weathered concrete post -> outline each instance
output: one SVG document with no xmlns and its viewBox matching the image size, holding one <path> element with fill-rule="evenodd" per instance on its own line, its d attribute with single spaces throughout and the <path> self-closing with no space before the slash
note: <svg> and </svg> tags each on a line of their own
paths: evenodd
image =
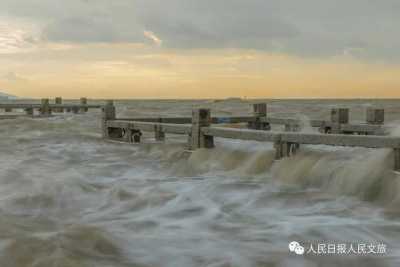
<svg viewBox="0 0 400 267">
<path fill-rule="evenodd" d="M 349 122 L 349 109 L 347 108 L 333 108 L 331 111 L 331 121 L 332 123 L 330 127 L 323 130 L 325 131 L 322 132 L 335 134 L 339 134 L 341 133 L 340 126 L 342 124 L 348 124 Z"/>
<path fill-rule="evenodd" d="M 25 111 L 26 115 L 31 116 L 35 115 L 34 114 L 34 109 L 31 107 L 27 107 L 29 108 L 25 108 Z"/>
<path fill-rule="evenodd" d="M 291 154 L 296 155 L 294 154 L 298 154 L 297 153 L 300 148 L 300 144 L 298 143 L 291 143 Z"/>
<path fill-rule="evenodd" d="M 74 106 L 72 107 L 72 111 L 74 114 L 78 114 L 80 110 L 80 108 L 76 106 Z"/>
<path fill-rule="evenodd" d="M 253 104 L 254 121 L 248 123 L 248 128 L 252 129 L 261 130 L 267 130 L 265 131 L 271 130 L 270 124 L 266 122 L 262 122 L 262 119 L 267 117 L 267 104 L 265 103 L 256 103 L 258 104 Z"/>
<path fill-rule="evenodd" d="M 81 98 L 80 99 L 80 104 L 83 105 L 87 105 L 87 98 L 83 97 Z M 80 108 L 82 109 L 79 111 L 83 113 L 88 111 L 88 108 L 86 107 L 82 107 L 84 108 Z"/>
<path fill-rule="evenodd" d="M 49 103 L 49 99 L 42 99 L 41 102 L 40 115 L 43 116 L 50 116 L 52 111 Z"/>
<path fill-rule="evenodd" d="M 384 123 L 385 117 L 385 113 L 384 109 L 371 108 L 367 108 L 366 121 L 368 124 L 379 125 L 383 125 Z"/>
<path fill-rule="evenodd" d="M 394 170 L 400 172 L 400 148 L 394 148 Z"/>
<path fill-rule="evenodd" d="M 291 144 L 287 142 L 283 142 L 281 143 L 282 147 L 282 156 L 285 157 L 289 157 L 290 155 L 291 148 Z"/>
<path fill-rule="evenodd" d="M 106 126 L 106 122 L 109 120 L 115 120 L 116 118 L 116 110 L 114 104 L 115 103 L 111 100 L 109 100 L 105 103 L 107 104 L 102 108 L 102 134 L 103 138 L 108 138 L 110 137 L 109 132 L 110 134 L 108 127 Z"/>
<path fill-rule="evenodd" d="M 165 134 L 162 130 L 162 127 L 157 125 L 155 125 L 155 140 L 158 141 L 164 141 L 165 139 Z M 162 118 L 159 118 L 159 123 L 162 123 Z"/>
<path fill-rule="evenodd" d="M 300 126 L 298 124 L 290 123 L 289 124 L 285 124 L 285 132 L 298 132 L 300 130 Z"/>
<path fill-rule="evenodd" d="M 62 101 L 63 102 L 61 97 L 56 97 L 55 100 L 55 104 L 60 105 L 62 105 Z M 62 108 L 55 108 L 54 112 L 58 112 L 63 113 L 64 111 L 64 109 Z"/>
<path fill-rule="evenodd" d="M 275 154 L 275 160 L 279 160 L 282 159 L 283 155 L 283 149 L 284 151 L 283 143 L 280 141 L 276 141 L 274 142 Z"/>
<path fill-rule="evenodd" d="M 331 110 L 331 121 L 332 123 L 347 124 L 349 121 L 349 109 L 347 108 L 335 108 Z"/>
<path fill-rule="evenodd" d="M 141 141 L 142 132 L 139 130 L 133 130 L 131 131 L 132 139 L 133 143 L 140 143 Z"/>
<path fill-rule="evenodd" d="M 202 127 L 207 127 L 211 125 L 211 113 L 209 109 L 198 109 L 192 111 L 192 125 L 191 140 L 191 144 L 190 148 L 191 150 L 195 150 L 199 148 L 213 148 L 214 146 L 214 141 L 213 136 L 207 136 L 202 133 L 201 130 Z"/>
</svg>

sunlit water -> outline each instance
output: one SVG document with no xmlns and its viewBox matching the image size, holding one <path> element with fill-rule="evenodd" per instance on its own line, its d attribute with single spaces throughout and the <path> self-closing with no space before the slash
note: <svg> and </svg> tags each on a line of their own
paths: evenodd
<svg viewBox="0 0 400 267">
<path fill-rule="evenodd" d="M 191 154 L 186 151 L 186 137 L 168 136 L 165 144 L 155 142 L 151 135 L 146 135 L 141 145 L 134 145 L 106 142 L 100 136 L 100 111 L 93 110 L 84 115 L 58 115 L 49 119 L 34 119 L 0 120 L 0 267 L 62 267 L 83 266 L 109 267 L 146 266 L 197 267 L 256 266 L 400 266 L 400 176 L 392 171 L 393 157 L 390 150 L 372 150 L 360 148 L 338 148 L 322 146 L 303 146 L 299 155 L 276 162 L 271 144 L 217 139 L 214 150 L 199 150 Z M 174 101 L 154 102 L 127 101 L 118 103 L 119 117 L 190 115 L 191 107 L 198 105 L 211 107 L 214 113 L 221 115 L 244 114 L 250 112 L 249 102 L 178 102 Z M 296 255 L 288 251 L 288 243 L 294 240 L 304 243 L 347 243 L 386 244 L 387 252 L 381 255 Z M 330 106 L 337 104 L 312 102 L 272 103 L 270 109 L 275 115 L 302 118 L 327 118 Z M 356 111 L 352 119 L 363 120 L 363 109 L 369 104 L 360 101 L 348 103 Z M 389 124 L 396 125 L 397 103 L 387 102 Z"/>
</svg>

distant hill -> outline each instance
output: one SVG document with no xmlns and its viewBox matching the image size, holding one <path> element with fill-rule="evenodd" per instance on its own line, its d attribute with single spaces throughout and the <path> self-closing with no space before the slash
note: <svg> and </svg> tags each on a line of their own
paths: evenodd
<svg viewBox="0 0 400 267">
<path fill-rule="evenodd" d="M 0 99 L 5 99 L 10 100 L 17 99 L 17 97 L 13 95 L 8 94 L 0 92 Z"/>
</svg>

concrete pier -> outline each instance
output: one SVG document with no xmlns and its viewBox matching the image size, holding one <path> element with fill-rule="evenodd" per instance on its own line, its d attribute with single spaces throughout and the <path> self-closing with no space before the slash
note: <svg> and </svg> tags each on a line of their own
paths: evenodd
<svg viewBox="0 0 400 267">
<path fill-rule="evenodd" d="M 81 98 L 80 99 L 80 104 L 83 105 L 87 105 L 87 98 L 83 97 Z M 86 107 L 81 107 L 80 110 L 81 114 L 82 113 L 88 112 L 88 108 Z"/>
<path fill-rule="evenodd" d="M 41 102 L 40 115 L 43 116 L 50 116 L 52 112 L 52 110 L 50 106 L 49 99 L 45 98 L 46 99 L 42 99 Z"/>
<path fill-rule="evenodd" d="M 22 110 L 29 116 L 33 116 L 35 110 L 38 110 L 41 117 L 46 116 L 50 116 L 54 112 L 58 113 L 59 112 L 64 112 L 64 111 L 78 113 L 82 110 L 95 109 L 100 109 L 103 105 L 98 104 L 96 105 L 89 105 L 86 101 L 82 101 L 87 104 L 63 104 L 61 97 L 55 97 L 55 104 L 50 103 L 49 99 L 45 98 L 41 100 L 41 103 L 20 103 L 16 102 L 14 103 L 10 103 L 0 104 L 0 109 L 4 109 L 6 111 L 10 112 L 13 110 Z M 18 115 L 19 118 L 22 115 Z M 12 117 L 11 115 L 7 117 Z"/>
<path fill-rule="evenodd" d="M 110 121 L 115 120 L 116 118 L 116 110 L 114 104 L 115 103 L 111 100 L 109 100 L 105 103 L 107 104 L 102 108 L 102 122 L 101 120 L 102 126 L 102 134 L 103 138 L 109 138 L 111 137 L 110 133 L 113 131 L 107 126 L 107 122 Z"/>
<path fill-rule="evenodd" d="M 253 104 L 253 111 L 254 117 L 252 121 L 248 122 L 248 127 L 249 129 L 262 130 L 271 130 L 271 128 L 270 123 L 263 120 L 263 119 L 267 118 L 267 104 L 265 103 L 256 103 L 258 104 Z"/>
<path fill-rule="evenodd" d="M 311 127 L 318 128 L 321 133 L 330 134 L 347 134 L 370 135 L 384 135 L 387 133 L 383 124 L 377 123 L 371 124 L 349 123 L 349 109 L 333 109 L 331 117 L 327 120 L 310 120 L 309 123 Z M 253 104 L 253 115 L 240 116 L 211 117 L 211 124 L 222 124 L 247 123 L 248 129 L 265 130 L 270 130 L 272 125 L 284 125 L 285 131 L 292 132 L 296 132 L 301 130 L 302 121 L 297 119 L 285 118 L 267 117 L 267 105 L 264 103 Z M 189 124 L 193 121 L 191 117 L 165 117 L 163 118 L 122 118 L 119 120 L 132 121 L 155 122 L 181 124 Z"/>
<path fill-rule="evenodd" d="M 384 123 L 385 117 L 385 113 L 384 109 L 371 108 L 367 108 L 366 118 L 366 122 L 369 124 L 376 125 L 383 125 Z"/>
<path fill-rule="evenodd" d="M 58 105 L 62 105 L 62 97 L 56 97 L 55 100 L 55 104 Z M 54 108 L 53 110 L 54 112 L 63 113 L 64 111 L 65 110 L 61 107 L 57 108 Z"/>
<path fill-rule="evenodd" d="M 393 149 L 395 163 L 394 164 L 394 170 L 398 172 L 400 172 L 400 148 L 394 148 L 394 151 Z"/>
<path fill-rule="evenodd" d="M 115 107 L 108 103 L 103 110 L 103 136 L 110 139 L 128 142 L 140 142 L 141 131 L 154 132 L 156 136 L 160 133 L 163 133 L 163 141 L 166 133 L 187 135 L 189 142 L 189 149 L 194 150 L 201 148 L 214 148 L 214 138 L 226 138 L 244 140 L 251 140 L 261 142 L 272 142 L 275 150 L 275 159 L 278 160 L 295 155 L 299 150 L 301 145 L 320 145 L 339 146 L 362 147 L 374 149 L 386 148 L 393 150 L 394 164 L 393 169 L 400 172 L 400 137 L 363 135 L 330 134 L 314 133 L 306 133 L 289 131 L 283 132 L 276 132 L 259 130 L 222 127 L 216 127 L 211 124 L 219 123 L 224 124 L 227 118 L 212 118 L 211 113 L 209 109 L 199 109 L 193 110 L 191 119 L 183 118 L 159 118 L 155 119 L 149 118 L 147 122 L 145 117 L 138 121 L 115 118 Z M 348 121 L 348 111 L 338 111 L 339 115 L 332 119 L 334 124 Z M 364 125 L 350 125 L 347 127 L 360 127 L 360 129 L 349 128 L 356 131 L 364 130 Z M 295 120 L 283 119 L 284 125 L 289 124 L 293 124 Z M 341 124 L 340 131 L 347 130 L 343 125 L 348 124 Z M 249 120 L 249 117 L 239 117 L 250 122 L 255 120 Z M 185 123 L 170 123 L 172 122 L 187 122 Z M 369 127 L 376 125 L 367 125 Z"/>
<path fill-rule="evenodd" d="M 35 115 L 34 114 L 34 109 L 30 107 L 26 108 L 24 110 L 26 114 L 26 115 L 31 116 Z"/>
<path fill-rule="evenodd" d="M 213 136 L 207 135 L 204 134 L 201 130 L 202 127 L 207 127 L 211 125 L 211 114 L 209 109 L 198 109 L 192 111 L 192 125 L 191 140 L 191 144 L 190 149 L 193 150 L 200 148 L 210 148 L 214 147 L 214 141 Z"/>
<path fill-rule="evenodd" d="M 334 123 L 345 124 L 349 123 L 349 109 L 347 108 L 335 108 L 331 110 L 331 122 Z"/>
<path fill-rule="evenodd" d="M 155 130 L 154 128 L 155 136 L 155 140 L 158 141 L 164 141 L 165 139 L 165 134 L 162 129 L 163 128 L 158 125 L 155 125 Z M 161 117 L 158 121 L 159 122 L 161 123 L 162 121 Z"/>
</svg>

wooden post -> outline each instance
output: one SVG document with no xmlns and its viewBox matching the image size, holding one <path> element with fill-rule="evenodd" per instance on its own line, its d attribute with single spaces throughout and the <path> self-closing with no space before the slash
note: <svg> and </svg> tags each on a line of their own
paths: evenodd
<svg viewBox="0 0 400 267">
<path fill-rule="evenodd" d="M 87 98 L 83 97 L 81 98 L 80 99 L 80 104 L 83 105 L 87 105 Z M 80 111 L 83 113 L 88 111 L 88 108 L 86 107 L 82 107 Z"/>
<path fill-rule="evenodd" d="M 209 109 L 198 109 L 192 111 L 192 122 L 191 145 L 191 150 L 195 150 L 199 148 L 213 148 L 214 146 L 214 141 L 213 136 L 207 136 L 202 133 L 201 130 L 202 127 L 207 127 L 211 125 L 211 113 Z"/>
<path fill-rule="evenodd" d="M 394 148 L 394 170 L 399 172 L 400 170 L 400 148 Z"/>
<path fill-rule="evenodd" d="M 60 105 L 62 104 L 62 98 L 60 97 L 56 97 L 55 100 L 55 104 Z M 54 112 L 58 112 L 63 113 L 64 111 L 64 109 L 62 108 L 55 108 Z"/>
<path fill-rule="evenodd" d="M 385 110 L 383 109 L 371 108 L 367 108 L 366 119 L 367 124 L 378 125 L 382 125 L 384 124 L 385 116 Z"/>
<path fill-rule="evenodd" d="M 102 109 L 102 134 L 103 138 L 108 138 L 110 137 L 109 133 L 110 133 L 108 128 L 106 125 L 107 121 L 110 120 L 115 120 L 116 118 L 116 110 L 114 104 L 112 100 L 108 100 L 106 104 Z"/>
<path fill-rule="evenodd" d="M 253 104 L 253 107 L 254 121 L 248 123 L 248 128 L 252 129 L 261 130 L 271 130 L 270 124 L 266 122 L 262 122 L 262 118 L 266 118 L 267 116 L 267 104 L 265 103 L 256 103 L 258 104 Z"/>
<path fill-rule="evenodd" d="M 52 111 L 49 103 L 49 99 L 42 99 L 41 102 L 40 115 L 43 116 L 50 116 Z"/>
</svg>

